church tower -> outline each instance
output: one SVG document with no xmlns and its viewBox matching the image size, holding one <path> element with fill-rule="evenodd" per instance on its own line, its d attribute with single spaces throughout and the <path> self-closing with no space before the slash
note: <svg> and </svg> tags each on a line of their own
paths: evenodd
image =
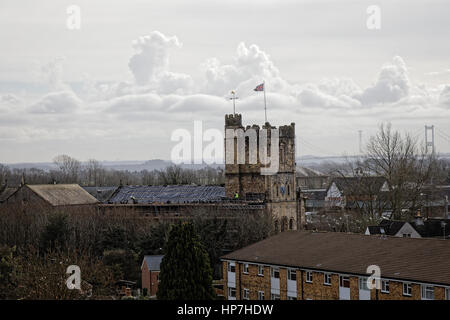
<svg viewBox="0 0 450 320">
<path fill-rule="evenodd" d="M 257 125 L 243 127 L 241 114 L 230 114 L 225 116 L 225 130 L 230 129 L 241 132 L 245 140 L 245 164 L 238 160 L 239 149 L 238 133 L 232 142 L 225 140 L 225 158 L 233 160 L 225 162 L 225 188 L 227 197 L 244 200 L 259 198 L 264 199 L 267 210 L 273 215 L 273 227 L 276 232 L 301 228 L 299 213 L 299 206 L 297 202 L 296 181 L 295 142 L 295 123 L 277 128 L 266 122 L 261 129 L 267 129 L 268 141 L 267 151 L 271 149 L 271 144 L 270 134 L 271 130 L 277 130 L 279 135 L 277 151 L 278 151 L 278 170 L 273 174 L 261 174 L 261 168 L 266 167 L 260 162 L 259 151 L 261 144 L 259 133 L 261 128 Z M 256 148 L 257 160 L 255 164 L 250 161 L 251 147 L 250 138 L 256 134 Z"/>
</svg>

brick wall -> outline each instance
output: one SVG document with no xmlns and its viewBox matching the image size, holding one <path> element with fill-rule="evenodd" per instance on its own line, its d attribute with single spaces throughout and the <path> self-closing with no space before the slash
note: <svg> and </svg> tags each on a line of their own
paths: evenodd
<svg viewBox="0 0 450 320">
<path fill-rule="evenodd" d="M 320 300 L 339 300 L 339 275 L 331 272 L 331 285 L 324 284 L 324 272 L 312 271 L 312 283 L 306 283 L 306 271 L 297 270 L 297 300 L 305 299 Z M 258 265 L 249 263 L 249 274 L 243 273 L 243 264 L 236 263 L 236 295 L 237 299 L 241 299 L 243 288 L 250 289 L 250 300 L 258 300 L 258 291 L 264 291 L 265 295 L 265 300 L 271 300 L 271 295 L 270 266 L 264 266 L 264 276 L 258 276 Z M 371 289 L 371 300 L 409 300 L 421 300 L 421 284 L 411 283 L 411 296 L 403 296 L 403 282 L 390 280 L 389 283 L 389 293 L 383 293 L 379 290 Z M 287 268 L 283 267 L 279 267 L 280 273 L 280 296 L 281 300 L 287 300 Z M 350 299 L 355 300 L 359 300 L 359 277 L 355 276 L 349 275 L 350 287 Z M 435 300 L 441 300 L 445 299 L 445 287 L 434 286 L 434 296 Z M 223 262 L 223 276 L 225 297 L 227 298 L 228 294 L 227 281 L 227 262 Z"/>
<path fill-rule="evenodd" d="M 147 289 L 147 295 L 150 296 L 155 296 L 157 292 L 159 282 L 158 279 L 159 271 L 149 271 L 146 263 L 145 260 L 142 266 L 141 273 L 142 289 Z"/>
<path fill-rule="evenodd" d="M 150 295 L 150 273 L 147 266 L 146 262 L 144 260 L 144 262 L 141 269 L 141 283 L 142 289 L 147 289 L 147 295 Z"/>
</svg>

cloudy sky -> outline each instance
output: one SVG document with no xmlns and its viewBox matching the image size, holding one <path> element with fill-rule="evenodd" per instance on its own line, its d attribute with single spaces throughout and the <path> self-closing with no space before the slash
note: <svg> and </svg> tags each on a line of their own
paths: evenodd
<svg viewBox="0 0 450 320">
<path fill-rule="evenodd" d="M 143 160 L 159 158 L 168 159 L 174 143 L 170 138 L 173 131 L 180 128 L 192 131 L 194 120 L 203 121 L 203 127 L 223 129 L 224 114 L 233 111 L 228 92 L 234 89 L 239 97 L 236 110 L 242 114 L 245 124 L 264 123 L 263 95 L 251 90 L 265 79 L 267 90 L 268 118 L 273 125 L 296 123 L 297 155 L 340 155 L 358 153 L 358 130 L 362 130 L 364 140 L 375 132 L 380 124 L 389 121 L 395 128 L 423 139 L 425 124 L 435 124 L 437 150 L 450 153 L 450 25 L 448 1 L 341 1 L 301 0 L 293 1 L 267 0 L 227 1 L 205 0 L 179 1 L 165 0 L 70 0 L 1 0 L 0 8 L 0 163 L 50 161 L 55 155 L 65 153 L 82 160 Z M 381 29 L 369 29 L 367 7 L 377 5 L 380 9 Z M 81 29 L 70 29 L 67 25 L 73 15 L 66 10 L 71 4 L 80 7 Z"/>
</svg>

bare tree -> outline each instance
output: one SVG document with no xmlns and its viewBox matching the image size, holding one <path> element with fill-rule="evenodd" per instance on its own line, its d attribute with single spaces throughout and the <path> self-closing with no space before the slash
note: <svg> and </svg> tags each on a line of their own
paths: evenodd
<svg viewBox="0 0 450 320">
<path fill-rule="evenodd" d="M 62 182 L 77 183 L 78 179 L 81 168 L 81 162 L 78 160 L 67 155 L 58 155 L 52 160 L 59 169 L 62 175 L 61 178 Z"/>
<path fill-rule="evenodd" d="M 412 138 L 409 134 L 402 135 L 397 131 L 393 131 L 390 124 L 385 126 L 381 125 L 378 133 L 371 138 L 367 146 L 367 153 L 363 162 L 363 168 L 371 174 L 382 177 L 386 179 L 388 189 L 384 194 L 391 208 L 394 219 L 400 219 L 413 215 L 423 204 L 423 191 L 426 186 L 438 183 L 440 176 L 437 164 L 437 157 L 433 154 L 427 154 L 424 148 L 419 147 L 416 139 Z"/>
</svg>

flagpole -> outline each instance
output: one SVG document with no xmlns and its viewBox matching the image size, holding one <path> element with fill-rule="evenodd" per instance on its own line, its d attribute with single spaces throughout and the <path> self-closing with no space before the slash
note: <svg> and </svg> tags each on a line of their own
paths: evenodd
<svg viewBox="0 0 450 320">
<path fill-rule="evenodd" d="M 266 100 L 266 92 L 265 81 L 263 81 L 263 87 L 264 97 L 265 115 L 265 123 L 267 123 L 267 115 Z"/>
</svg>

